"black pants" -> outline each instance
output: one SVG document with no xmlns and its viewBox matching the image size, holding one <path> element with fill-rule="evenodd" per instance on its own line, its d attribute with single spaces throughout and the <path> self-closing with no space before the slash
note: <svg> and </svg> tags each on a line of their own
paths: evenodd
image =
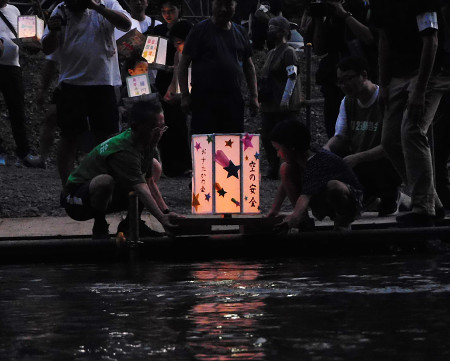
<svg viewBox="0 0 450 361">
<path fill-rule="evenodd" d="M 364 195 L 365 199 L 371 196 L 380 197 L 381 199 L 386 198 L 395 198 L 399 187 L 401 184 L 401 179 L 390 161 L 386 157 L 378 160 L 369 162 L 360 163 L 353 169 L 364 189 Z"/>
<path fill-rule="evenodd" d="M 26 156 L 30 150 L 29 144 L 26 132 L 25 121 L 24 89 L 23 85 L 22 72 L 20 67 L 14 66 L 0 65 L 0 90 L 2 93 L 8 110 L 13 138 L 16 144 L 16 152 L 17 156 L 22 157 Z"/>
<path fill-rule="evenodd" d="M 167 131 L 163 134 L 158 144 L 163 171 L 165 175 L 170 177 L 183 175 L 184 172 L 191 169 L 191 159 L 186 116 L 179 105 L 174 105 L 163 102 L 162 103 L 165 119 L 165 123 L 168 127 Z"/>
<path fill-rule="evenodd" d="M 440 102 L 433 121 L 434 139 L 435 172 L 436 190 L 441 201 L 445 208 L 450 208 L 450 180 L 447 165 L 450 155 L 450 142 L 449 138 L 450 132 L 450 93 L 446 93 L 442 98 Z"/>
<path fill-rule="evenodd" d="M 192 101 L 192 111 L 191 134 L 231 133 L 242 133 L 244 130 L 244 102 L 241 93 L 239 89 L 233 92 L 224 94 L 212 93 L 198 93 L 193 89 L 191 97 Z"/>
</svg>

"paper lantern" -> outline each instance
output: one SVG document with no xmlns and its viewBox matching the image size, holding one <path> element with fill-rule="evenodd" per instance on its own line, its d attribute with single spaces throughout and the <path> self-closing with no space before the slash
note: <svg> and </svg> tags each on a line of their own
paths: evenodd
<svg viewBox="0 0 450 361">
<path fill-rule="evenodd" d="M 135 28 L 125 34 L 116 41 L 118 53 L 122 56 L 126 57 L 130 57 L 135 51 L 141 52 L 143 50 L 146 40 L 146 36 L 144 35 Z"/>
<path fill-rule="evenodd" d="M 126 78 L 126 82 L 127 86 L 128 96 L 131 97 L 139 96 L 152 93 L 151 92 L 150 83 L 149 79 L 148 74 L 139 74 L 141 75 L 130 76 Z"/>
<path fill-rule="evenodd" d="M 29 46 L 33 46 L 41 48 L 41 44 L 40 41 L 44 32 L 44 21 L 36 16 L 35 15 L 31 16 L 18 16 L 18 37 L 21 41 Z"/>
<path fill-rule="evenodd" d="M 157 68 L 161 68 L 162 69 L 166 67 L 166 57 L 167 53 L 168 39 L 158 36 L 148 36 L 144 46 L 144 51 L 143 49 L 142 57 L 146 59 L 150 66 Z"/>
<path fill-rule="evenodd" d="M 255 213 L 260 213 L 260 202 L 259 198 L 260 188 L 260 157 L 259 134 L 213 134 L 193 135 L 191 145 L 193 166 L 192 179 L 192 213 L 196 214 Z"/>
</svg>

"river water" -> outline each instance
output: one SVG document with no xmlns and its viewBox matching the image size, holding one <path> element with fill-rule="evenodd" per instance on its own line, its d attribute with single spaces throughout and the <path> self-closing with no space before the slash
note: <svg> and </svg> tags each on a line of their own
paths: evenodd
<svg viewBox="0 0 450 361">
<path fill-rule="evenodd" d="M 221 261 L 183 264 L 148 262 L 132 262 L 89 264 L 45 264 L 0 266 L 0 360 L 7 360 L 319 360 L 450 360 L 450 255 L 403 257 L 385 256 L 338 258 L 303 258 L 265 261 Z"/>
</svg>

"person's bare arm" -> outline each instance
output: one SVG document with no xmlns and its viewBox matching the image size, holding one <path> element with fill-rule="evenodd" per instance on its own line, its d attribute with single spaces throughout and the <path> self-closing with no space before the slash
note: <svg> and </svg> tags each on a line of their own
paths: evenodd
<svg viewBox="0 0 450 361">
<path fill-rule="evenodd" d="M 380 145 L 365 151 L 349 155 L 345 157 L 344 156 L 344 161 L 351 167 L 353 168 L 359 164 L 363 162 L 368 162 L 377 160 L 382 158 L 386 155 L 382 146 Z"/>
<path fill-rule="evenodd" d="M 127 32 L 131 26 L 131 22 L 128 17 L 124 14 L 120 12 L 115 10 L 109 9 L 101 5 L 94 0 L 90 0 L 88 4 L 88 8 L 95 10 L 107 20 L 115 27 L 123 32 Z"/>
</svg>

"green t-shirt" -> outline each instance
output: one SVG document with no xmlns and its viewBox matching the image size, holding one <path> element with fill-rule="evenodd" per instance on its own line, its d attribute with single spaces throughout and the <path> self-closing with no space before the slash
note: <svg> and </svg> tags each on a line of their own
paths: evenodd
<svg viewBox="0 0 450 361">
<path fill-rule="evenodd" d="M 139 149 L 134 140 L 133 130 L 129 129 L 120 134 L 107 140 L 96 147 L 86 156 L 78 167 L 71 173 L 66 184 L 66 188 L 76 184 L 87 183 L 97 176 L 103 174 L 111 175 L 124 189 L 131 190 L 136 184 L 146 183 L 146 179 L 151 178 L 152 166 L 152 161 L 155 151 L 153 147 L 146 150 Z"/>
</svg>

